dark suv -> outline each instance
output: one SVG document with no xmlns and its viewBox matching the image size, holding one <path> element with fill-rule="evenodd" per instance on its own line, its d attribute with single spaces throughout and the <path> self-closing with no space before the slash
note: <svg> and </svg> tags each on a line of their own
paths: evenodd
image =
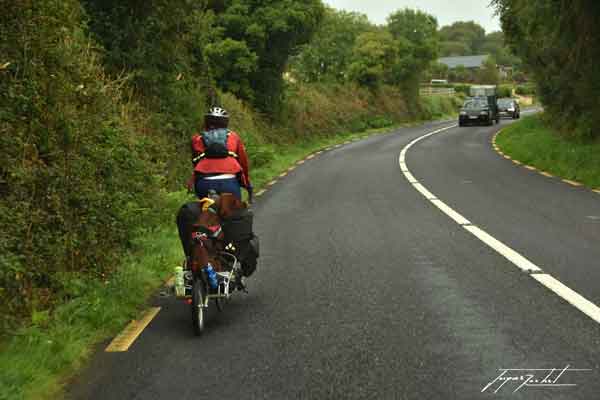
<svg viewBox="0 0 600 400">
<path fill-rule="evenodd" d="M 466 100 L 459 114 L 459 126 L 463 126 L 472 123 L 492 125 L 497 117 L 495 114 L 486 97 L 479 97 L 477 98 L 473 98 Z"/>
<path fill-rule="evenodd" d="M 498 100 L 498 109 L 500 117 L 511 117 L 512 119 L 516 119 L 520 118 L 520 108 L 519 103 L 515 99 L 509 98 L 502 98 Z"/>
</svg>

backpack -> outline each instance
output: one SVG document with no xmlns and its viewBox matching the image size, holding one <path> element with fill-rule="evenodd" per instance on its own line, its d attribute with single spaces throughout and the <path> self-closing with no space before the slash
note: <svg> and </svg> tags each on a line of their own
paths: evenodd
<svg viewBox="0 0 600 400">
<path fill-rule="evenodd" d="M 201 135 L 204 143 L 205 149 L 203 156 L 207 158 L 225 158 L 231 155 L 227 147 L 227 143 L 230 131 L 226 129 L 217 129 L 204 132 Z"/>
</svg>

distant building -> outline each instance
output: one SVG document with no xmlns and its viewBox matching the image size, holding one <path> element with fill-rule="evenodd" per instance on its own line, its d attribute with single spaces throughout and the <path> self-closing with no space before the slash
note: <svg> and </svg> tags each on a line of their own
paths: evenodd
<svg viewBox="0 0 600 400">
<path fill-rule="evenodd" d="M 480 69 L 485 62 L 489 57 L 489 55 L 476 55 L 474 56 L 467 56 L 445 57 L 439 58 L 438 61 L 439 63 L 447 65 L 450 70 L 454 69 L 461 65 L 468 69 Z"/>
</svg>

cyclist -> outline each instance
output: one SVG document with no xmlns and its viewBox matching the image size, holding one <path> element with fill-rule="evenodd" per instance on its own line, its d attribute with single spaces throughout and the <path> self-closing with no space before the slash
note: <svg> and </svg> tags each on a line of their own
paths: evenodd
<svg viewBox="0 0 600 400">
<path fill-rule="evenodd" d="M 192 137 L 192 160 L 194 167 L 194 180 L 193 185 L 197 198 L 205 198 L 210 190 L 214 190 L 218 193 L 231 193 L 241 200 L 241 187 L 245 188 L 248 193 L 249 201 L 252 201 L 253 188 L 250 181 L 248 157 L 243 142 L 237 133 L 228 129 L 229 115 L 227 111 L 220 107 L 213 107 L 205 114 L 203 132 Z"/>
</svg>

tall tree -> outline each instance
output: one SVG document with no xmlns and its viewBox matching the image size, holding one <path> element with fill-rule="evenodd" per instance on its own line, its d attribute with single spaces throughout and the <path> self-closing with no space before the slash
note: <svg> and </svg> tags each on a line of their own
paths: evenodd
<svg viewBox="0 0 600 400">
<path fill-rule="evenodd" d="M 353 12 L 342 11 L 331 8 L 327 8 L 322 24 L 311 41 L 302 47 L 301 52 L 293 59 L 290 68 L 295 76 L 307 82 L 313 82 L 327 80 L 344 81 L 347 76 L 348 67 L 351 62 L 354 47 L 357 37 L 361 34 L 374 29 L 374 25 L 370 23 L 366 15 Z"/>
<path fill-rule="evenodd" d="M 391 77 L 393 67 L 397 61 L 398 51 L 397 43 L 388 31 L 381 29 L 373 31 L 364 33 L 357 38 L 355 47 L 353 53 L 353 61 L 349 67 L 349 73 L 350 79 L 355 81 L 364 86 L 374 89 L 378 87 Z"/>
<path fill-rule="evenodd" d="M 442 27 L 439 32 L 440 40 L 444 43 L 462 43 L 464 46 L 464 53 L 460 54 L 442 54 L 447 55 L 469 55 L 480 54 L 480 53 L 485 42 L 485 29 L 473 21 L 458 21 L 451 25 Z M 443 49 L 446 50 L 457 50 L 457 47 L 452 47 L 444 44 Z"/>
<path fill-rule="evenodd" d="M 256 68 L 246 70 L 246 78 L 252 87 L 250 92 L 241 91 L 234 93 L 252 101 L 260 110 L 271 115 L 279 110 L 283 94 L 283 73 L 290 57 L 298 52 L 300 46 L 308 42 L 319 26 L 325 10 L 321 0 L 272 0 L 268 2 L 260 2 L 253 0 L 225 0 L 221 1 L 209 1 L 208 8 L 216 14 L 216 25 L 220 28 L 219 37 L 211 46 L 215 48 L 237 49 L 236 53 L 228 52 L 232 57 L 211 58 L 210 62 L 216 75 L 222 78 L 217 82 L 226 89 L 235 87 L 230 81 L 241 77 L 231 77 L 221 71 L 229 69 L 229 64 L 238 62 L 234 54 L 239 54 L 245 59 L 244 65 L 256 56 Z M 238 68 L 238 72 L 243 72 L 244 68 Z M 223 45 L 226 40 L 230 45 Z"/>
<path fill-rule="evenodd" d="M 600 3 L 592 0 L 494 0 L 493 3 L 499 12 L 506 39 L 515 53 L 520 56 L 528 70 L 533 74 L 538 87 L 538 92 L 547 110 L 554 116 L 553 120 L 556 125 L 563 127 L 565 131 L 576 132 L 580 137 L 598 137 L 597 127 L 600 123 L 600 115 L 597 111 L 600 107 L 600 65 L 597 61 L 600 57 L 600 44 L 597 39 L 600 35 L 600 26 L 597 22 L 600 17 Z"/>
<path fill-rule="evenodd" d="M 398 63 L 394 67 L 393 81 L 404 89 L 405 95 L 410 100 L 418 98 L 418 90 L 421 76 L 438 56 L 439 44 L 436 18 L 421 11 L 406 8 L 389 15 L 387 22 L 387 28 L 397 42 L 399 57 Z"/>
</svg>

